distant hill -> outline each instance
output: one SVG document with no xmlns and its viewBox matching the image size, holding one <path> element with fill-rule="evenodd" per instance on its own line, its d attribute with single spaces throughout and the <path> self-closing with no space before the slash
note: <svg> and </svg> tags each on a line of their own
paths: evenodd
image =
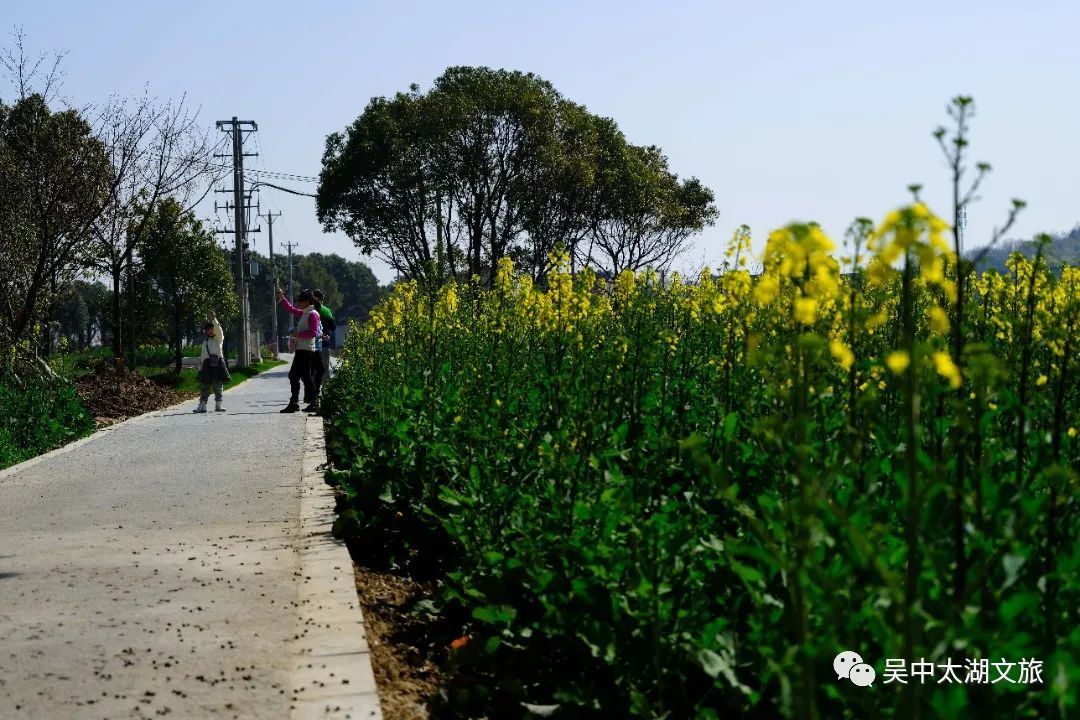
<svg viewBox="0 0 1080 720">
<path fill-rule="evenodd" d="M 1055 269 L 1064 264 L 1080 264 L 1080 224 L 1068 233 L 1055 236 L 1044 252 L 1050 266 Z M 1011 240 L 999 244 L 987 252 L 978 266 L 979 272 L 994 268 L 1002 273 L 1006 272 L 1005 262 L 1011 254 L 1018 251 L 1026 257 L 1033 258 L 1036 253 L 1036 243 L 1032 240 Z M 975 249 L 966 253 L 968 257 L 977 257 L 982 250 Z"/>
</svg>

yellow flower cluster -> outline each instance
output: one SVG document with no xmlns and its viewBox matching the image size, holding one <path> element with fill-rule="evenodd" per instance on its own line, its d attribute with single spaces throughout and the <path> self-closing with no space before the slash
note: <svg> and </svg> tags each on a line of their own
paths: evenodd
<svg viewBox="0 0 1080 720">
<path fill-rule="evenodd" d="M 450 283 L 428 293 L 413 281 L 397 283 L 392 293 L 373 310 L 362 332 L 396 357 L 409 352 L 421 357 L 435 342 L 430 333 L 452 333 L 464 338 L 481 334 L 493 339 L 508 338 L 520 348 L 522 339 L 560 335 L 559 345 L 608 350 L 617 363 L 630 360 L 626 324 L 640 317 L 663 320 L 654 337 L 654 347 L 673 354 L 696 337 L 693 352 L 702 353 L 696 362 L 719 372 L 755 358 L 762 349 L 789 357 L 797 346 L 820 349 L 821 357 L 852 376 L 853 387 L 865 391 L 888 388 L 888 377 L 919 371 L 921 378 L 938 377 L 947 388 L 961 389 L 968 371 L 964 359 L 950 355 L 948 337 L 953 328 L 956 258 L 945 239 L 948 225 L 919 203 L 892 212 L 868 237 L 869 264 L 842 278 L 834 244 L 816 224 L 792 224 L 769 234 L 761 262 L 763 272 L 755 278 L 746 268 L 751 252 L 749 228 L 737 229 L 724 253 L 729 260 L 717 275 L 706 269 L 691 283 L 674 274 L 665 282 L 654 272 L 624 270 L 608 283 L 589 270 L 571 274 L 568 254 L 560 251 L 550 255 L 547 276 L 535 284 L 529 276 L 517 274 L 509 257 L 498 260 L 489 290 Z M 1080 349 L 1080 269 L 1066 266 L 1057 278 L 1043 265 L 1015 255 L 1008 263 L 1009 275 L 988 272 L 972 277 L 966 323 L 1007 349 L 1025 332 L 1049 351 L 1032 369 L 1033 388 L 1051 391 L 1067 351 Z M 905 338 L 899 330 L 898 263 L 908 263 L 918 339 Z M 1035 299 L 1029 328 L 1020 310 L 1029 296 Z M 776 387 L 791 387 L 791 378 L 780 378 Z"/>
<path fill-rule="evenodd" d="M 831 254 L 835 246 L 818 225 L 796 223 L 771 233 L 767 241 L 764 260 L 765 272 L 758 280 L 753 292 L 756 300 L 762 306 L 769 306 L 780 298 L 785 298 L 786 315 L 802 325 L 813 326 L 818 318 L 831 313 L 840 291 L 839 264 Z"/>
<path fill-rule="evenodd" d="M 955 303 L 957 291 L 955 283 L 944 276 L 947 264 L 955 263 L 956 259 L 945 238 L 945 233 L 949 228 L 948 224 L 933 214 L 922 202 L 890 212 L 884 221 L 868 239 L 868 248 L 876 253 L 868 268 L 868 275 L 872 284 L 884 285 L 897 273 L 893 265 L 899 260 L 917 262 L 921 279 L 925 282 L 940 288 L 950 303 Z"/>
</svg>

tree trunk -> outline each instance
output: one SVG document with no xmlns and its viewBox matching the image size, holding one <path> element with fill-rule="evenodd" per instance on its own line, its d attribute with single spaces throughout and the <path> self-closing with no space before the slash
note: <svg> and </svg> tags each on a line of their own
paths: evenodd
<svg viewBox="0 0 1080 720">
<path fill-rule="evenodd" d="M 481 276 L 481 251 L 483 236 L 483 221 L 481 203 L 477 200 L 472 220 L 470 244 L 471 253 L 470 262 L 470 275 Z"/>
<path fill-rule="evenodd" d="M 120 286 L 122 269 L 114 265 L 111 272 L 113 281 L 112 296 L 112 344 L 115 370 L 118 375 L 123 373 L 121 317 L 121 296 Z"/>
<path fill-rule="evenodd" d="M 52 323 L 56 316 L 58 303 L 56 298 L 57 292 L 56 271 L 54 269 L 49 278 L 49 299 L 44 314 L 42 326 L 44 330 L 39 348 L 45 358 L 51 357 L 53 353 L 53 338 Z"/>
<path fill-rule="evenodd" d="M 491 215 L 489 219 L 489 224 L 491 236 L 490 243 L 491 266 L 489 275 L 488 286 L 493 286 L 495 274 L 498 262 L 502 255 L 501 248 L 497 233 L 496 219 L 495 215 Z"/>
<path fill-rule="evenodd" d="M 56 315 L 56 306 L 55 302 L 50 302 L 45 315 L 45 321 L 43 324 L 44 333 L 43 334 L 43 356 L 47 358 L 52 356 L 54 351 L 54 343 L 52 322 Z"/>
<path fill-rule="evenodd" d="M 127 268 L 128 292 L 129 304 L 129 335 L 128 339 L 129 353 L 129 366 L 132 371 L 137 370 L 136 343 L 136 325 L 135 316 L 136 308 L 134 269 L 133 251 L 131 252 Z"/>
<path fill-rule="evenodd" d="M 41 288 L 41 284 L 46 268 L 46 254 L 45 250 L 39 250 L 34 275 L 26 296 L 23 300 L 22 308 L 15 313 L 12 334 L 13 338 L 20 338 L 34 320 L 34 310 Z"/>
<path fill-rule="evenodd" d="M 181 344 L 181 325 L 182 309 L 179 303 L 174 306 L 174 347 L 175 353 L 174 358 L 175 362 L 174 369 L 177 374 L 181 373 L 182 367 Z"/>
</svg>

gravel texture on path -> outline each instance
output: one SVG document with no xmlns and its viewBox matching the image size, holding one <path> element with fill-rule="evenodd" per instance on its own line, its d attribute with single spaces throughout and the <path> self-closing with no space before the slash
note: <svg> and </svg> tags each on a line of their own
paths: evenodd
<svg viewBox="0 0 1080 720">
<path fill-rule="evenodd" d="M 111 427 L 88 440 L 0 474 L 0 718 L 288 718 L 293 662 L 287 649 L 297 633 L 299 496 L 304 414 L 278 414 L 288 394 L 285 365 L 250 379 L 225 394 L 226 413 L 192 414 L 195 400 Z"/>
</svg>

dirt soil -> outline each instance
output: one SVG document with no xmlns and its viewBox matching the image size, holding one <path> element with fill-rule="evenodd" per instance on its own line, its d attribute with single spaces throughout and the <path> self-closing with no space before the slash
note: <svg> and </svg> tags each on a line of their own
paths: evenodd
<svg viewBox="0 0 1080 720">
<path fill-rule="evenodd" d="M 178 392 L 171 387 L 159 384 L 136 373 L 127 373 L 118 377 L 112 367 L 102 363 L 91 373 L 75 381 L 78 394 L 95 419 L 98 429 L 149 412 L 165 408 L 196 395 Z"/>
<path fill-rule="evenodd" d="M 385 720 L 427 720 L 429 716 L 425 700 L 434 694 L 440 685 L 439 671 L 418 649 L 401 640 L 411 623 L 405 611 L 408 601 L 423 591 L 419 584 L 389 572 L 356 566 L 356 583 L 382 709 Z"/>
</svg>

